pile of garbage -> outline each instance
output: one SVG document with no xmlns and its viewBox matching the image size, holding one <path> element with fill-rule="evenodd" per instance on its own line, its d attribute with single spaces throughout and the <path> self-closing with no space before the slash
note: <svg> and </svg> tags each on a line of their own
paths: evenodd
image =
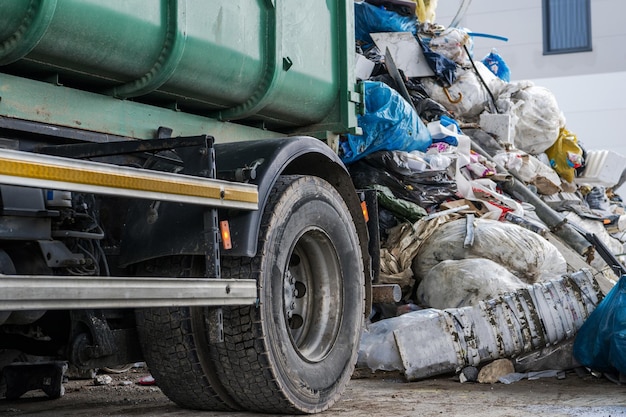
<svg viewBox="0 0 626 417">
<path fill-rule="evenodd" d="M 571 349 L 579 329 L 626 270 L 623 266 L 626 238 L 626 213 L 621 197 L 615 192 L 626 179 L 626 158 L 608 151 L 587 151 L 568 127 L 552 92 L 529 81 L 510 81 L 510 68 L 496 50 L 479 59 L 473 56 L 473 38 L 485 35 L 463 28 L 434 24 L 436 2 L 404 0 L 369 0 L 355 2 L 356 70 L 364 88 L 365 108 L 359 119 L 360 134 L 341 137 L 338 153 L 349 169 L 356 188 L 376 190 L 381 248 L 378 284 L 398 284 L 403 292 L 399 303 L 375 305 L 361 344 L 358 367 L 380 370 L 399 370 L 410 380 L 466 369 L 504 358 L 516 360 L 516 372 L 542 371 L 548 368 L 568 369 L 578 363 Z M 555 351 L 562 352 L 556 360 L 545 362 Z"/>
</svg>

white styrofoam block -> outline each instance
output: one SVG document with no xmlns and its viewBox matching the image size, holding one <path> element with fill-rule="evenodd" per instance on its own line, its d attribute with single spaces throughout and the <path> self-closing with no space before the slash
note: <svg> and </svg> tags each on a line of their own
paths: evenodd
<svg viewBox="0 0 626 417">
<path fill-rule="evenodd" d="M 357 78 L 361 80 L 366 80 L 370 77 L 375 66 L 375 63 L 364 56 L 360 54 L 356 54 L 355 67 L 355 74 Z"/>
<path fill-rule="evenodd" d="M 504 143 L 513 143 L 513 136 L 511 122 L 511 118 L 509 114 L 495 114 L 484 112 L 480 114 L 480 127 L 488 133 L 495 135 L 498 140 Z"/>
<path fill-rule="evenodd" d="M 619 180 L 621 175 L 626 168 L 626 157 L 612 151 L 606 150 L 587 151 L 585 162 L 585 169 L 582 175 L 574 179 L 577 184 L 588 184 L 594 186 L 598 186 L 613 187 Z"/>
</svg>

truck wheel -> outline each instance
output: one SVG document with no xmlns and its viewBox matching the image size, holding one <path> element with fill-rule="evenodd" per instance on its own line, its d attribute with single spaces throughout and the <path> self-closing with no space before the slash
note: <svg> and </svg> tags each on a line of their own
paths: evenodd
<svg viewBox="0 0 626 417">
<path fill-rule="evenodd" d="M 235 401 L 246 409 L 271 413 L 315 413 L 329 408 L 339 397 L 351 377 L 356 359 L 364 316 L 364 270 L 359 241 L 351 216 L 341 196 L 329 183 L 319 178 L 307 176 L 281 176 L 274 187 L 263 214 L 256 258 L 222 258 L 222 278 L 253 278 L 258 281 L 259 299 L 257 306 L 227 307 L 223 309 L 224 342 L 212 347 L 216 354 L 216 368 L 221 381 Z"/>
<path fill-rule="evenodd" d="M 205 315 L 203 308 L 171 307 L 167 308 L 149 308 L 136 310 L 136 319 L 139 338 L 145 361 L 158 386 L 168 398 L 182 407 L 203 410 L 226 411 L 241 409 L 220 385 L 210 358 L 207 330 L 201 321 Z M 165 276 L 194 277 L 203 276 L 202 258 L 187 256 L 151 260 L 138 266 L 137 274 L 141 276 Z"/>
</svg>

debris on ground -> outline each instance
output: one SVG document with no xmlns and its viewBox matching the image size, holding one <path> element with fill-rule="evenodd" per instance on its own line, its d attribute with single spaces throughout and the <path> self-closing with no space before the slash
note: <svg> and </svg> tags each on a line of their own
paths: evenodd
<svg viewBox="0 0 626 417">
<path fill-rule="evenodd" d="M 479 381 L 492 383 L 551 375 L 581 366 L 572 346 L 582 325 L 626 270 L 623 265 L 626 239 L 626 210 L 617 190 L 626 179 L 626 158 L 609 151 L 587 150 L 574 132 L 570 131 L 552 91 L 526 80 L 511 81 L 511 70 L 495 46 L 486 57 L 473 57 L 473 31 L 453 25 L 447 28 L 435 23 L 436 2 L 422 4 L 407 0 L 369 0 L 355 2 L 356 49 L 359 74 L 365 86 L 365 109 L 358 122 L 364 134 L 343 136 L 338 151 L 349 170 L 356 188 L 377 190 L 380 230 L 380 270 L 375 283 L 399 285 L 403 293 L 400 303 L 375 304 L 361 343 L 358 366 L 373 371 L 401 371 L 409 381 L 444 373 L 457 373 L 461 382 Z M 496 363 L 508 363 L 506 369 L 484 376 Z M 626 346 L 618 346 L 624 358 Z M 494 43 L 504 39 L 493 35 Z"/>
</svg>

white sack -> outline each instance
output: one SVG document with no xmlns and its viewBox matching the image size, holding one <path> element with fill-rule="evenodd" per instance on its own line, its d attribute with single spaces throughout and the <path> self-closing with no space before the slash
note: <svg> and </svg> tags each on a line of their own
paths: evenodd
<svg viewBox="0 0 626 417">
<path fill-rule="evenodd" d="M 500 113 L 510 114 L 514 129 L 514 143 L 517 148 L 534 155 L 544 152 L 556 142 L 561 127 L 565 126 L 565 119 L 552 92 L 546 88 L 537 86 L 528 81 L 509 83 L 497 96 L 496 102 Z"/>
<path fill-rule="evenodd" d="M 457 78 L 453 85 L 448 88 L 449 94 L 453 101 L 460 100 L 457 102 L 452 102 L 447 96 L 442 86 L 437 83 L 433 78 L 423 78 L 423 86 L 430 97 L 442 105 L 458 119 L 477 122 L 479 116 L 490 104 L 490 97 L 488 92 L 472 68 L 465 69 L 459 68 L 456 72 Z M 506 84 L 489 70 L 485 65 L 478 61 L 474 63 L 483 79 L 488 86 L 495 98 L 502 91 Z"/>
<path fill-rule="evenodd" d="M 512 274 L 504 267 L 488 259 L 478 258 L 457 260 L 445 260 L 430 269 L 419 285 L 417 291 L 418 301 L 420 305 L 438 309 L 454 308 L 477 304 L 480 301 L 486 301 L 506 292 L 513 292 L 518 289 L 524 288 L 528 285 Z"/>
<path fill-rule="evenodd" d="M 484 258 L 489 259 L 501 265 L 523 281 L 530 284 L 555 278 L 567 273 L 567 263 L 556 247 L 542 237 L 518 225 L 498 221 L 478 218 L 473 221 L 473 245 L 464 248 L 467 222 L 466 218 L 461 218 L 442 225 L 435 230 L 421 245 L 413 264 L 413 271 L 418 279 L 424 278 L 430 269 L 443 260 L 456 260 L 468 258 Z"/>
</svg>

